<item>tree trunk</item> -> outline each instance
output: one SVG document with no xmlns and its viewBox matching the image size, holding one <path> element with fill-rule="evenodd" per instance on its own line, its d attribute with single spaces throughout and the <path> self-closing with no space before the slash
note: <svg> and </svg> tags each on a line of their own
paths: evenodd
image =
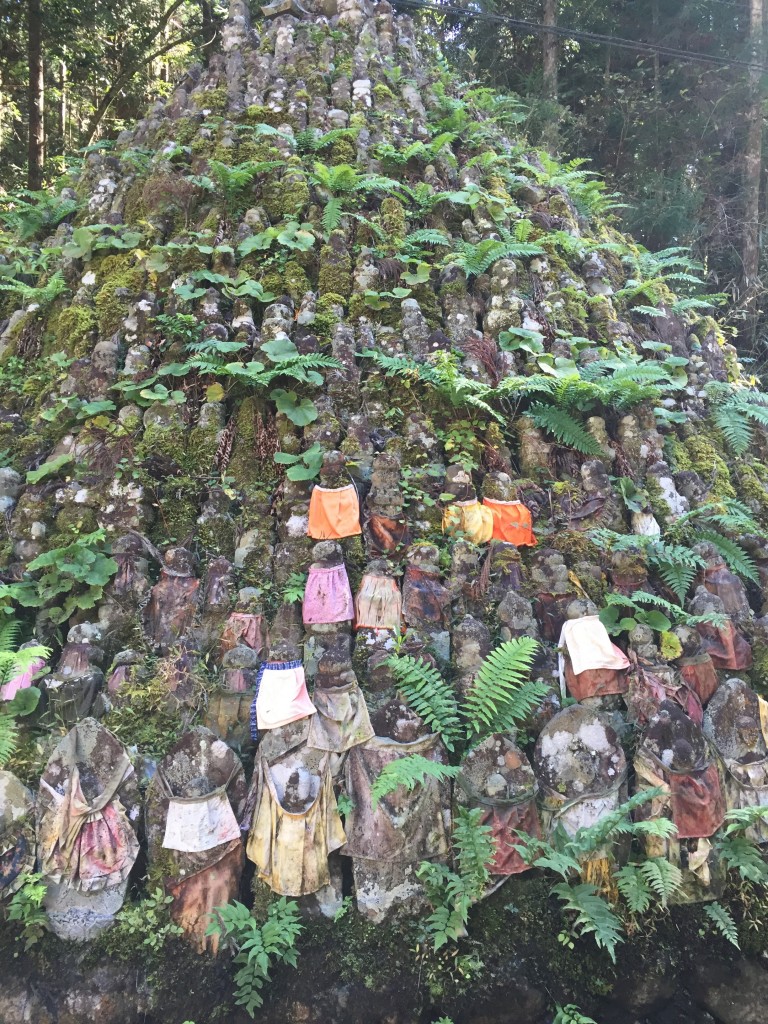
<svg viewBox="0 0 768 1024">
<path fill-rule="evenodd" d="M 559 47 L 557 37 L 554 33 L 545 32 L 543 36 L 542 62 L 543 76 L 543 95 L 546 100 L 556 103 L 558 95 L 558 79 Z M 556 114 L 553 110 L 548 119 L 548 126 L 544 133 L 543 140 L 550 152 L 556 153 L 558 135 Z M 557 8 L 558 0 L 544 0 L 543 13 L 543 24 L 547 27 L 557 27 Z"/>
<path fill-rule="evenodd" d="M 558 89 L 558 67 L 559 49 L 557 37 L 554 33 L 545 32 L 543 38 L 543 89 L 545 97 L 556 101 Z M 544 26 L 551 27 L 557 27 L 557 0 L 544 0 L 543 19 Z"/>
<path fill-rule="evenodd" d="M 763 124 L 763 92 L 760 71 L 756 68 L 749 71 L 749 101 L 746 114 L 747 124 L 743 165 L 744 220 L 742 250 L 744 299 L 750 304 L 750 319 L 753 319 L 755 299 L 757 293 L 760 257 L 760 204 Z M 750 60 L 761 65 L 764 57 L 763 0 L 750 0 Z"/>
<path fill-rule="evenodd" d="M 61 59 L 59 65 L 59 93 L 58 116 L 58 131 L 61 150 L 60 148 L 61 155 L 65 155 L 67 148 L 67 127 L 68 109 L 67 76 L 68 71 L 66 61 Z"/>
<path fill-rule="evenodd" d="M 28 106 L 28 187 L 33 190 L 41 189 L 43 181 L 43 170 L 45 158 L 44 91 L 44 69 L 42 39 L 42 21 L 41 0 L 27 0 L 28 57 L 29 75 Z"/>
</svg>

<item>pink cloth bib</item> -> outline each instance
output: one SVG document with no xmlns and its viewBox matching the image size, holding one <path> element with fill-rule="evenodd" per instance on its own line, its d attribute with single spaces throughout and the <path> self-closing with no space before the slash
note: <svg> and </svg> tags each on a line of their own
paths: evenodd
<svg viewBox="0 0 768 1024">
<path fill-rule="evenodd" d="M 310 567 L 303 602 L 303 621 L 305 625 L 332 623 L 350 620 L 354 617 L 354 604 L 346 569 L 344 564 L 330 567 Z"/>
</svg>

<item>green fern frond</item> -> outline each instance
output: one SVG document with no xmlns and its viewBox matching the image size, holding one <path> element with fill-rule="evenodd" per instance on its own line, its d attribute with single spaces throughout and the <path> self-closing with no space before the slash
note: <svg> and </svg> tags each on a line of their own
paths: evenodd
<svg viewBox="0 0 768 1024">
<path fill-rule="evenodd" d="M 578 829 L 575 835 L 565 842 L 565 851 L 576 860 L 582 860 L 590 856 L 605 846 L 612 843 L 622 836 L 640 834 L 646 824 L 651 824 L 654 830 L 654 834 L 665 837 L 669 835 L 669 822 L 665 819 L 659 819 L 652 822 L 634 822 L 631 818 L 631 813 L 662 793 L 661 789 L 648 789 L 635 794 L 615 809 L 606 813 L 596 822 L 590 826 Z"/>
<path fill-rule="evenodd" d="M 682 889 L 683 879 L 681 870 L 675 865 L 663 858 L 650 858 L 642 863 L 639 870 L 650 888 L 655 894 L 662 906 L 666 908 L 670 899 Z"/>
<path fill-rule="evenodd" d="M 435 229 L 422 229 L 409 233 L 404 240 L 404 244 L 423 245 L 446 245 L 450 244 L 450 238 L 444 233 Z"/>
<path fill-rule="evenodd" d="M 521 637 L 501 644 L 485 658 L 474 680 L 461 709 L 468 721 L 469 736 L 513 731 L 544 699 L 548 691 L 545 683 L 526 679 L 539 647 L 538 642 L 528 637 Z"/>
<path fill-rule="evenodd" d="M 730 403 L 711 407 L 711 415 L 714 423 L 728 446 L 735 455 L 740 456 L 748 450 L 753 438 L 753 429 L 744 411 Z"/>
<path fill-rule="evenodd" d="M 651 903 L 652 894 L 646 879 L 635 864 L 627 864 L 615 873 L 615 881 L 619 892 L 626 902 L 631 914 L 644 914 L 648 909 Z"/>
<path fill-rule="evenodd" d="M 12 618 L 8 618 L 0 627 L 0 653 L 5 653 L 15 651 L 20 633 L 21 629 L 21 624 L 16 620 Z"/>
<path fill-rule="evenodd" d="M 738 938 L 738 932 L 736 924 L 730 912 L 716 901 L 708 904 L 704 908 L 704 912 L 719 933 L 729 942 L 737 948 L 740 948 Z"/>
<path fill-rule="evenodd" d="M 328 235 L 337 228 L 341 222 L 343 209 L 343 201 L 339 198 L 331 198 L 325 205 L 322 215 L 321 222 L 324 230 Z"/>
<path fill-rule="evenodd" d="M 14 716 L 0 712 L 0 769 L 11 759 L 18 742 L 18 726 Z"/>
<path fill-rule="evenodd" d="M 513 394 L 524 396 L 535 394 L 550 395 L 555 394 L 556 382 L 553 377 L 542 374 L 534 374 L 530 376 L 521 376 L 513 375 L 506 378 L 500 382 L 496 389 L 496 393 L 502 397 L 507 397 Z"/>
<path fill-rule="evenodd" d="M 376 807 L 379 801 L 402 785 L 409 793 L 418 785 L 423 785 L 427 779 L 432 778 L 440 782 L 457 777 L 460 769 L 456 766 L 445 765 L 416 754 L 412 754 L 388 763 L 377 777 L 371 789 L 372 807 Z"/>
<path fill-rule="evenodd" d="M 616 958 L 616 947 L 623 941 L 621 922 L 594 885 L 587 883 L 572 885 L 564 882 L 556 884 L 552 890 L 562 902 L 566 911 L 575 915 L 573 927 L 577 935 L 582 936 L 592 934 L 598 947 L 606 950 L 615 964 Z"/>
<path fill-rule="evenodd" d="M 744 836 L 735 835 L 721 837 L 716 844 L 717 853 L 720 860 L 728 870 L 738 872 L 741 878 L 763 887 L 768 886 L 768 867 L 758 847 L 749 839 Z"/>
<path fill-rule="evenodd" d="M 507 242 L 494 239 L 486 239 L 476 244 L 461 241 L 457 241 L 457 249 L 445 257 L 444 265 L 457 265 L 468 276 L 477 276 L 484 273 L 494 263 L 503 258 L 513 258 L 532 257 L 543 254 L 542 248 L 532 243 L 512 242 Z"/>
<path fill-rule="evenodd" d="M 559 443 L 572 448 L 584 454 L 599 457 L 604 455 L 603 449 L 595 438 L 565 410 L 538 403 L 529 408 L 529 415 L 537 426 L 547 431 L 555 437 Z"/>
<path fill-rule="evenodd" d="M 446 748 L 452 752 L 462 737 L 462 732 L 455 695 L 451 687 L 443 678 L 439 671 L 421 658 L 417 659 L 407 655 L 393 655 L 386 661 L 397 681 L 399 690 L 408 704 L 432 731 L 439 733 Z"/>
<path fill-rule="evenodd" d="M 479 899 L 490 877 L 488 867 L 495 854 L 495 847 L 492 828 L 488 825 L 480 824 L 483 812 L 481 808 L 468 809 L 461 807 L 457 811 L 454 821 L 452 840 L 457 867 L 465 888 L 473 899 Z"/>
<path fill-rule="evenodd" d="M 755 583 L 759 582 L 759 577 L 755 563 L 739 544 L 712 530 L 700 530 L 696 533 L 698 540 L 707 542 L 713 545 L 733 572 Z"/>
<path fill-rule="evenodd" d="M 682 605 L 696 577 L 697 571 L 695 566 L 678 562 L 676 563 L 662 559 L 656 562 L 656 568 L 662 580 L 672 591 Z"/>
</svg>

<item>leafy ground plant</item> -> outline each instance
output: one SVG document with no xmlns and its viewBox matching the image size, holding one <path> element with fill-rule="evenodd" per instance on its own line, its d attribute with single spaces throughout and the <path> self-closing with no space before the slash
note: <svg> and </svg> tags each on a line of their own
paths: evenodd
<svg viewBox="0 0 768 1024">
<path fill-rule="evenodd" d="M 662 858 L 650 858 L 638 864 L 626 864 L 616 875 L 616 882 L 625 906 L 617 908 L 597 885 L 582 880 L 583 866 L 592 857 L 609 855 L 613 844 L 621 838 L 646 837 L 670 838 L 677 831 L 673 822 L 667 819 L 631 821 L 632 811 L 662 793 L 660 789 L 650 789 L 634 796 L 588 828 L 580 828 L 574 836 L 569 836 L 561 829 L 555 831 L 549 841 L 536 839 L 522 832 L 517 833 L 519 839 L 518 852 L 526 862 L 559 875 L 561 881 L 553 885 L 551 891 L 561 902 L 571 924 L 566 936 L 576 938 L 591 934 L 599 948 L 605 949 L 615 963 L 617 945 L 623 941 L 624 922 L 621 912 L 631 916 L 644 913 L 655 903 L 666 909 L 669 900 L 683 883 L 679 869 Z M 572 942 L 563 942 L 571 948 Z"/>
<path fill-rule="evenodd" d="M 11 898 L 8 908 L 8 920 L 20 923 L 22 932 L 16 937 L 18 942 L 23 942 L 25 954 L 33 946 L 39 942 L 47 928 L 47 915 L 42 905 L 47 889 L 40 872 L 24 875 L 20 886 Z"/>
<path fill-rule="evenodd" d="M 141 946 L 153 952 L 161 950 L 168 938 L 182 936 L 183 929 L 171 921 L 169 911 L 170 905 L 173 901 L 173 897 L 165 893 L 162 888 L 158 887 L 138 903 L 124 907 L 117 916 L 118 929 L 124 934 L 140 942 Z"/>
<path fill-rule="evenodd" d="M 261 925 L 253 918 L 249 909 L 238 902 L 216 908 L 206 934 L 221 936 L 223 945 L 234 953 L 236 991 L 235 996 L 236 1005 L 242 1006 L 251 1018 L 255 1018 L 255 1010 L 263 1005 L 262 989 L 270 979 L 270 970 L 275 963 L 286 963 L 294 967 L 297 963 L 296 941 L 302 930 L 297 903 L 282 898 L 269 906 L 267 920 Z"/>
</svg>

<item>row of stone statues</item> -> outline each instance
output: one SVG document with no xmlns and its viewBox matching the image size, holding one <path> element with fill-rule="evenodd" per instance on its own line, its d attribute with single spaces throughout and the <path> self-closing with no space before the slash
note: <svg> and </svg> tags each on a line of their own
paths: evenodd
<svg viewBox="0 0 768 1024">
<path fill-rule="evenodd" d="M 424 901 L 416 870 L 422 861 L 449 857 L 452 805 L 480 807 L 495 839 L 491 873 L 500 878 L 528 869 L 518 850 L 518 831 L 547 837 L 560 825 L 571 835 L 620 805 L 629 793 L 629 772 L 614 715 L 577 703 L 555 714 L 539 733 L 532 765 L 510 736 L 492 735 L 466 753 L 454 787 L 430 778 L 410 791 L 401 786 L 374 804 L 370 792 L 381 771 L 394 760 L 414 754 L 444 763 L 447 759 L 443 745 L 403 703 L 392 700 L 376 714 L 376 735 L 362 694 L 355 684 L 316 689 L 314 709 L 264 732 L 249 788 L 241 762 L 232 748 L 204 727 L 187 732 L 150 772 L 143 809 L 137 776 L 127 749 L 92 717 L 81 721 L 61 740 L 47 763 L 36 798 L 9 772 L 0 773 L 0 891 L 9 895 L 37 862 L 48 887 L 46 905 L 53 929 L 62 937 L 87 940 L 112 921 L 123 902 L 142 839 L 146 839 L 151 874 L 173 895 L 172 916 L 200 949 L 216 945 L 205 933 L 212 909 L 239 896 L 245 854 L 256 865 L 257 879 L 275 893 L 301 898 L 328 915 L 338 910 L 345 893 L 339 856 L 351 857 L 357 909 L 377 921 L 402 904 L 417 910 Z M 647 838 L 647 854 L 666 857 L 683 870 L 685 899 L 711 897 L 723 875 L 711 839 L 721 826 L 727 809 L 768 805 L 768 754 L 765 703 L 742 681 L 733 677 L 718 687 L 707 708 L 702 728 L 675 702 L 664 698 L 645 726 L 633 761 L 634 790 L 660 790 L 641 813 L 673 820 L 678 832 L 670 839 Z M 753 837 L 760 843 L 768 838 L 768 831 L 759 827 Z M 341 816 L 338 792 L 346 797 Z"/>
</svg>

